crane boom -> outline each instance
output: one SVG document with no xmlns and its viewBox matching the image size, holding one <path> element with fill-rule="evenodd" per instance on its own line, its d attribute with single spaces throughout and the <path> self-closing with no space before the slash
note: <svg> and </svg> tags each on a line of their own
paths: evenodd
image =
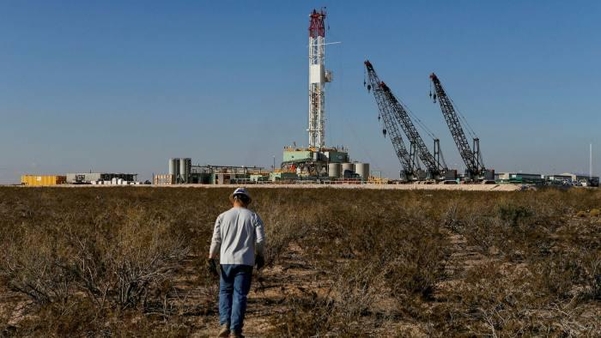
<svg viewBox="0 0 601 338">
<path fill-rule="evenodd" d="M 416 172 L 419 168 L 418 167 L 416 171 L 416 166 L 415 156 L 412 156 L 406 147 L 403 141 L 401 133 L 399 129 L 398 123 L 391 119 L 383 118 L 385 125 L 387 129 L 383 129 L 385 133 L 388 128 L 389 132 L 391 141 L 395 150 L 395 152 L 401 163 L 402 167 L 400 173 L 400 177 L 406 180 L 410 181 L 414 180 L 416 176 Z"/>
<path fill-rule="evenodd" d="M 382 116 L 392 115 L 388 117 L 397 120 L 412 146 L 416 150 L 416 154 L 423 163 L 431 177 L 437 179 L 442 179 L 447 169 L 445 165 L 440 161 L 440 157 L 436 159 L 428 149 L 406 110 L 400 101 L 394 95 L 388 86 L 384 82 L 380 80 L 373 66 L 369 60 L 365 60 L 365 64 L 370 85 L 374 90 L 374 94 L 380 111 Z M 435 140 L 435 145 L 437 144 L 438 140 Z"/>
<path fill-rule="evenodd" d="M 438 101 L 443 115 L 449 128 L 453 138 L 466 167 L 467 174 L 472 178 L 477 178 L 483 176 L 486 170 L 482 162 L 478 138 L 474 137 L 473 141 L 474 145 L 472 150 L 459 120 L 458 115 L 450 99 L 447 95 L 440 81 L 436 75 L 433 72 L 430 77 L 435 89 L 434 99 L 435 103 L 438 96 Z"/>
<path fill-rule="evenodd" d="M 409 152 L 404 142 L 401 131 L 400 122 L 396 119 L 393 106 L 388 103 L 388 94 L 379 84 L 380 82 L 374 72 L 374 76 L 370 75 L 368 87 L 368 91 L 372 90 L 374 96 L 380 111 L 380 117 L 382 118 L 384 126 L 383 132 L 385 136 L 388 133 L 396 154 L 402 166 L 401 177 L 405 176 L 406 180 L 413 180 L 417 177 L 417 173 L 420 169 L 415 157 L 412 144 Z M 373 69 L 368 60 L 364 63 L 368 69 Z"/>
</svg>

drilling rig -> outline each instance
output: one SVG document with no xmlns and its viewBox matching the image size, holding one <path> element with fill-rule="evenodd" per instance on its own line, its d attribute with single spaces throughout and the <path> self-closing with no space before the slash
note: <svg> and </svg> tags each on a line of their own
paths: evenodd
<svg viewBox="0 0 601 338">
<path fill-rule="evenodd" d="M 429 93 L 435 104 L 437 99 L 444 117 L 461 157 L 465 164 L 466 168 L 466 181 L 482 181 L 494 179 L 494 171 L 485 169 L 480 150 L 479 139 L 471 129 L 468 129 L 473 138 L 473 147 L 470 147 L 466 136 L 459 119 L 459 116 L 451 100 L 446 93 L 440 81 L 433 72 L 430 76 L 431 81 L 434 86 L 434 94 Z"/>
<path fill-rule="evenodd" d="M 367 71 L 368 83 L 368 90 L 373 88 L 373 94 L 375 98 L 380 112 L 379 116 L 383 118 L 385 126 L 394 125 L 398 124 L 405 134 L 410 144 L 409 156 L 411 160 L 413 174 L 415 175 L 419 169 L 416 157 L 420 159 L 426 169 L 425 177 L 416 177 L 420 180 L 434 180 L 439 181 L 444 180 L 448 170 L 440 152 L 439 140 L 434 137 L 434 155 L 430 152 L 416 128 L 406 109 L 403 105 L 395 96 L 390 89 L 384 82 L 380 80 L 373 66 L 368 59 L 364 63 Z M 400 135 L 397 139 L 390 138 L 393 144 L 402 142 Z M 401 147 L 394 146 L 396 149 Z"/>
<path fill-rule="evenodd" d="M 327 71 L 325 67 L 325 35 L 326 31 L 325 26 L 325 22 L 326 14 L 324 10 L 318 11 L 314 10 L 310 15 L 309 39 L 309 125 L 307 130 L 309 133 L 309 147 L 316 148 L 321 148 L 325 146 L 325 83 L 331 82 L 332 78 L 331 72 Z"/>
<path fill-rule="evenodd" d="M 348 149 L 344 147 L 327 145 L 325 134 L 326 114 L 326 84 L 333 82 L 333 73 L 326 69 L 326 45 L 341 43 L 335 42 L 326 43 L 326 34 L 330 27 L 326 23 L 326 12 L 324 8 L 320 10 L 313 9 L 309 14 L 308 45 L 308 125 L 306 130 L 308 134 L 308 146 L 297 146 L 295 141 L 292 146 L 284 146 L 283 159 L 279 168 L 275 169 L 276 165 L 274 161 L 274 173 L 270 176 L 274 180 L 294 180 L 298 179 L 322 181 L 332 180 L 363 181 L 368 181 L 370 177 L 369 163 L 362 163 L 351 160 Z"/>
</svg>

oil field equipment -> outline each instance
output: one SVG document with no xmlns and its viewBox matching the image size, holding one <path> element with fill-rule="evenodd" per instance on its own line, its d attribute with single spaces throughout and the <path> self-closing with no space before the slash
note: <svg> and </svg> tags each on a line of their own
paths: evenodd
<svg viewBox="0 0 601 338">
<path fill-rule="evenodd" d="M 440 181 L 445 179 L 445 175 L 448 170 L 440 151 L 439 140 L 433 137 L 434 141 L 434 155 L 429 151 L 403 104 L 399 101 L 384 82 L 380 80 L 373 66 L 369 60 L 364 61 L 367 72 L 367 89 L 372 91 L 377 103 L 380 112 L 379 116 L 384 120 L 385 130 L 392 131 L 391 140 L 395 148 L 400 159 L 404 156 L 402 153 L 403 144 L 401 136 L 396 125 L 399 125 L 405 134 L 410 144 L 409 155 L 409 162 L 405 168 L 406 174 L 414 176 L 418 175 L 416 178 L 421 180 L 424 177 L 419 177 L 419 167 L 417 161 L 418 157 L 426 168 L 426 178 L 433 179 Z M 408 160 L 401 160 L 402 163 Z"/>
<path fill-rule="evenodd" d="M 332 78 L 331 72 L 325 70 L 325 22 L 326 14 L 324 10 L 319 11 L 313 10 L 310 15 L 309 36 L 309 125 L 307 130 L 309 134 L 309 147 L 314 148 L 320 148 L 325 146 L 325 82 L 331 82 Z"/>
<path fill-rule="evenodd" d="M 459 119 L 459 116 L 454 106 L 452 101 L 447 95 L 440 81 L 433 72 L 430 76 L 431 81 L 434 86 L 434 93 L 430 92 L 430 96 L 433 100 L 435 104 L 437 99 L 442 112 L 455 143 L 459 151 L 460 155 L 466 166 L 466 179 L 475 181 L 490 180 L 494 179 L 494 171 L 486 169 L 483 162 L 479 143 L 479 139 L 466 122 L 466 125 L 473 139 L 473 149 L 469 144 L 466 136 Z"/>
</svg>

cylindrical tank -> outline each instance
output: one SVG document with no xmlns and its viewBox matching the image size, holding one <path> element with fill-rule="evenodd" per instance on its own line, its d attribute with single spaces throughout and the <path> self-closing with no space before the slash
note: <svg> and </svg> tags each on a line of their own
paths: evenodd
<svg viewBox="0 0 601 338">
<path fill-rule="evenodd" d="M 191 158 L 182 158 L 179 160 L 180 164 L 179 172 L 181 179 L 182 183 L 189 183 L 189 180 L 191 168 Z"/>
<path fill-rule="evenodd" d="M 173 174 L 175 170 L 174 165 L 174 159 L 169 159 L 169 168 L 168 173 L 172 175 Z"/>
<path fill-rule="evenodd" d="M 185 159 L 186 167 L 186 181 L 187 183 L 191 183 L 191 176 L 192 164 L 192 160 L 191 158 L 187 158 Z"/>
<path fill-rule="evenodd" d="M 360 176 L 362 181 L 367 181 L 369 177 L 370 173 L 369 167 L 369 163 L 355 163 L 354 166 L 355 173 L 359 175 Z"/>
<path fill-rule="evenodd" d="M 180 168 L 180 162 L 178 158 L 173 158 L 169 160 L 169 173 L 170 175 L 174 175 L 176 178 L 179 174 Z"/>
<path fill-rule="evenodd" d="M 341 177 L 341 164 L 339 163 L 329 163 L 328 166 L 328 176 L 331 177 L 337 178 Z"/>
<path fill-rule="evenodd" d="M 342 176 L 346 177 L 344 178 L 351 176 L 354 172 L 354 164 L 352 163 L 342 163 Z"/>
</svg>

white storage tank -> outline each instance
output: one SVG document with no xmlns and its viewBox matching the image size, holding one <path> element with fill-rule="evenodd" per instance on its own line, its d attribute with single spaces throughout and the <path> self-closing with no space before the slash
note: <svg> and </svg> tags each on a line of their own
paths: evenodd
<svg viewBox="0 0 601 338">
<path fill-rule="evenodd" d="M 181 158 L 180 161 L 179 165 L 180 163 L 179 175 L 180 173 L 182 183 L 189 183 L 190 178 L 191 166 L 191 158 Z"/>
<path fill-rule="evenodd" d="M 352 175 L 354 172 L 354 164 L 352 163 L 342 163 L 342 177 L 346 177 Z"/>
<path fill-rule="evenodd" d="M 355 173 L 359 175 L 360 176 L 362 181 L 367 181 L 369 177 L 370 173 L 369 163 L 355 163 L 354 166 Z"/>
<path fill-rule="evenodd" d="M 169 160 L 169 173 L 170 175 L 174 175 L 176 177 L 179 175 L 180 171 L 180 160 L 177 158 L 173 158 Z"/>
<path fill-rule="evenodd" d="M 341 177 L 341 164 L 339 163 L 329 163 L 328 166 L 328 176 L 330 177 L 337 178 Z"/>
</svg>

